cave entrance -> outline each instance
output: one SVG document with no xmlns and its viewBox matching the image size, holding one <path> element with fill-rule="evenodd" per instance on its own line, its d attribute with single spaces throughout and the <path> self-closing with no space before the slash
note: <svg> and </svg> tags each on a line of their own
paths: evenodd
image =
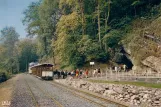
<svg viewBox="0 0 161 107">
<path fill-rule="evenodd" d="M 116 55 L 115 58 L 115 62 L 119 64 L 125 64 L 127 67 L 127 69 L 132 69 L 133 65 L 132 61 L 127 57 L 129 56 L 124 55 L 126 54 L 120 53 Z"/>
<path fill-rule="evenodd" d="M 132 61 L 125 55 L 123 55 L 122 62 L 122 63 L 126 65 L 128 69 L 132 69 L 133 65 Z"/>
</svg>

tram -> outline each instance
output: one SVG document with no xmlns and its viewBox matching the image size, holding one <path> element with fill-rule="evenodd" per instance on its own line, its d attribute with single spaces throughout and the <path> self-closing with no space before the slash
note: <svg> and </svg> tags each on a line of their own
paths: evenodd
<svg viewBox="0 0 161 107">
<path fill-rule="evenodd" d="M 42 64 L 38 64 L 31 67 L 29 67 L 29 73 L 39 77 L 45 80 L 53 80 L 53 65 L 48 63 L 44 63 Z"/>
</svg>

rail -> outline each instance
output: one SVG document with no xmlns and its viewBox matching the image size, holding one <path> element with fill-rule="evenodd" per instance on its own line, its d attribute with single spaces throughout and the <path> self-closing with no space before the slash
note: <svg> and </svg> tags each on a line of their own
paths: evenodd
<svg viewBox="0 0 161 107">
<path fill-rule="evenodd" d="M 52 99 L 55 103 L 55 104 L 59 106 L 57 107 L 63 107 L 63 105 L 52 96 L 47 92 L 46 92 L 37 85 L 36 86 L 36 82 L 34 82 L 35 86 L 39 89 L 40 89 L 40 90 L 47 98 Z M 39 107 L 35 97 L 34 96 L 34 95 L 29 85 L 26 80 L 25 80 L 27 84 L 28 88 L 29 89 L 33 100 L 36 106 L 37 107 Z"/>
<path fill-rule="evenodd" d="M 91 94 L 91 93 L 80 90 L 70 87 L 67 86 L 56 82 L 50 82 L 51 84 L 55 86 L 56 84 L 56 86 L 64 89 L 64 90 L 68 90 L 69 91 L 74 95 L 83 99 L 88 100 L 88 101 L 96 104 L 102 107 L 107 107 L 107 106 L 102 104 L 102 103 L 97 102 L 85 97 L 80 95 L 74 92 L 76 92 L 81 93 L 85 95 L 87 95 L 94 98 L 95 99 L 99 99 L 97 100 L 104 101 L 110 103 L 116 104 L 120 106 L 118 107 L 128 107 L 129 105 L 128 104 L 124 104 L 120 102 L 118 102 L 108 99 L 101 97 L 97 95 Z"/>
<path fill-rule="evenodd" d="M 32 100 L 35 106 L 38 107 L 39 107 L 38 104 L 38 102 L 37 102 L 35 97 L 27 81 L 25 79 L 25 83 L 27 84 L 27 87 L 32 98 Z"/>
</svg>

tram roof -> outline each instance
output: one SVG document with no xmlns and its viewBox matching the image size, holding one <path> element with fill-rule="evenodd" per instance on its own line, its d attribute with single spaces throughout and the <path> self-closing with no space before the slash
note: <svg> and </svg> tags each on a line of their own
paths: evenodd
<svg viewBox="0 0 161 107">
<path fill-rule="evenodd" d="M 53 67 L 53 64 L 48 63 L 44 63 L 42 64 L 38 64 L 34 66 L 30 67 L 32 68 L 43 67 Z"/>
</svg>

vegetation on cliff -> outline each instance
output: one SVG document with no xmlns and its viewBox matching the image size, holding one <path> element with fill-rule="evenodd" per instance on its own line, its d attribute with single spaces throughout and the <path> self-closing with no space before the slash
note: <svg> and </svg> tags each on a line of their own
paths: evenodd
<svg viewBox="0 0 161 107">
<path fill-rule="evenodd" d="M 156 0 L 122 0 L 124 1 L 116 0 L 59 0 L 41 0 L 38 2 L 32 3 L 24 13 L 25 17 L 23 22 L 27 25 L 28 33 L 30 36 L 37 35 L 37 38 L 40 45 L 39 50 L 39 56 L 42 60 L 40 61 L 46 61 L 52 57 L 53 63 L 57 63 L 58 59 L 62 67 L 66 67 L 70 66 L 72 68 L 81 67 L 86 63 L 90 61 L 95 61 L 103 63 L 111 60 L 118 63 L 124 63 L 131 67 L 131 64 L 128 65 L 129 62 L 124 62 L 126 55 L 124 57 L 124 53 L 121 52 L 125 44 L 121 41 L 128 41 L 124 43 L 127 44 L 132 43 L 128 40 L 133 40 L 136 45 L 143 41 L 138 38 L 144 27 L 147 27 L 150 22 L 159 16 L 160 12 L 160 1 Z M 141 55 L 135 56 L 143 58 L 141 52 Z M 135 47 L 132 47 L 136 53 Z M 141 23 L 136 23 L 139 21 Z M 131 36 L 136 35 L 138 36 Z"/>
<path fill-rule="evenodd" d="M 135 65 L 139 65 L 141 60 L 150 55 L 158 56 L 160 55 L 160 51 L 155 52 L 158 48 L 158 41 L 154 40 L 146 39 L 145 35 L 150 35 L 154 36 L 158 39 L 160 35 L 159 27 L 161 10 L 160 1 L 158 0 L 91 0 L 40 0 L 37 2 L 32 2 L 23 13 L 24 15 L 23 24 L 27 26 L 26 30 L 28 34 L 28 39 L 22 40 L 18 39 L 19 35 L 18 35 L 13 27 L 7 27 L 1 30 L 1 38 L 0 47 L 1 51 L 0 56 L 1 61 L 0 66 L 2 71 L 6 71 L 12 73 L 20 71 L 26 71 L 28 67 L 28 63 L 34 61 L 44 62 L 48 62 L 56 64 L 60 64 L 62 68 L 68 67 L 72 69 L 75 68 L 84 66 L 87 62 L 94 61 L 104 63 L 110 61 L 122 64 L 126 64 L 130 68 L 132 67 L 132 63 Z M 7 30 L 5 29 L 13 29 L 13 31 Z"/>
</svg>

